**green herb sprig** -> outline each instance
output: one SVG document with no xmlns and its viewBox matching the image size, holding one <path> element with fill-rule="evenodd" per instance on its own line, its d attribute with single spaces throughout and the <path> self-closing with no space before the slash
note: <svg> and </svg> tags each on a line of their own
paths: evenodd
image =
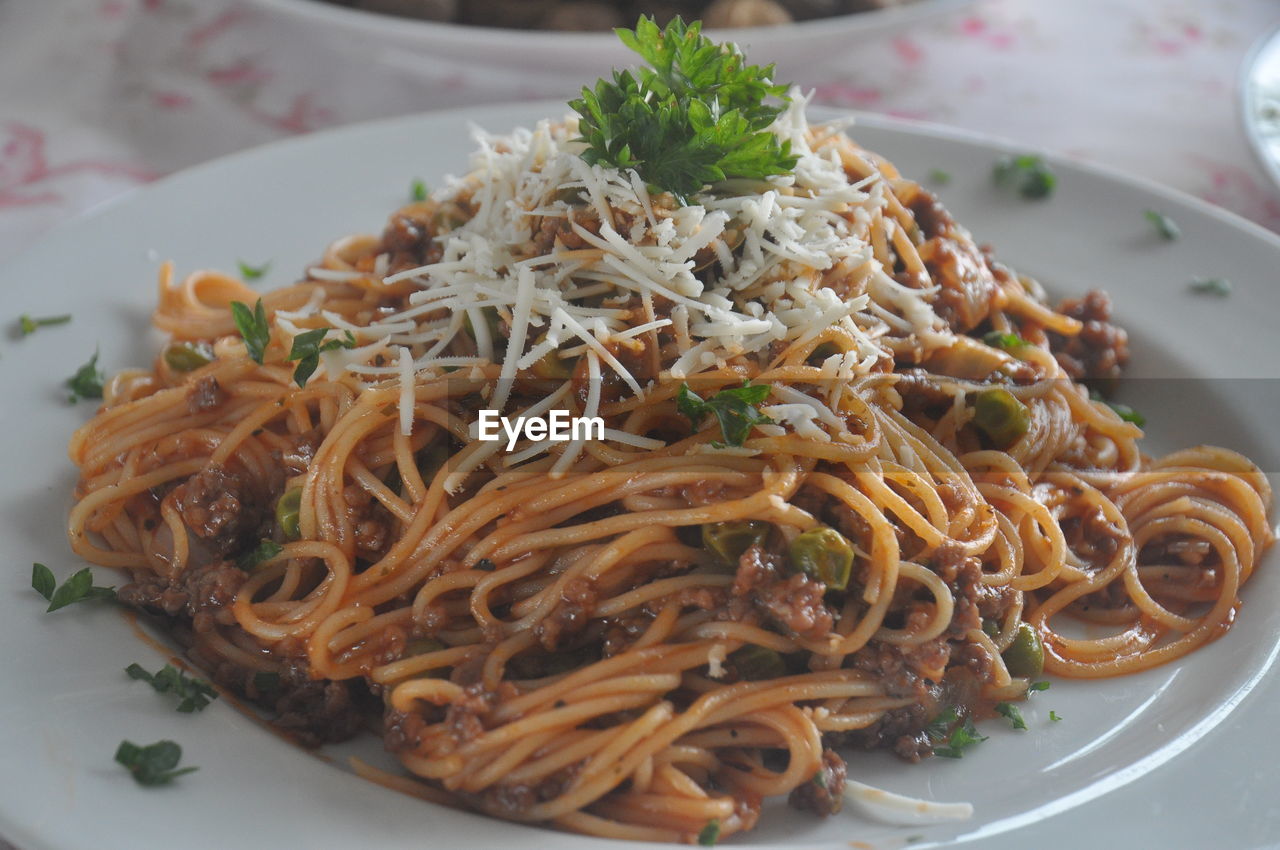
<svg viewBox="0 0 1280 850">
<path fill-rule="evenodd" d="M 583 88 L 581 97 L 568 104 L 580 115 L 579 132 L 587 147 L 581 156 L 589 163 L 635 170 L 652 189 L 671 192 L 682 203 L 705 186 L 729 178 L 759 179 L 791 171 L 797 160 L 788 145 L 766 130 L 782 110 L 782 104 L 766 102 L 771 98 L 786 100 L 786 87 L 772 82 L 774 66 L 748 66 L 734 44 L 717 44 L 701 34 L 701 23 L 686 24 L 677 16 L 662 30 L 650 17 L 641 17 L 634 30 L 615 30 L 623 43 L 650 64 L 634 72 L 614 70 L 612 80 L 599 79 L 594 88 Z"/>
<path fill-rule="evenodd" d="M 1039 155 L 1023 154 L 1018 156 L 1008 155 L 999 158 L 993 168 L 993 180 L 999 186 L 1014 189 L 1023 198 L 1029 200 L 1040 200 L 1049 197 L 1056 188 L 1057 177 Z"/>
<path fill-rule="evenodd" d="M 719 423 L 725 442 L 713 442 L 714 447 L 721 448 L 726 444 L 732 446 L 742 446 L 751 429 L 760 424 L 772 424 L 773 420 L 759 412 L 756 406 L 768 397 L 771 388 L 766 384 L 752 385 L 745 380 L 741 386 L 722 390 L 705 400 L 689 389 L 688 384 L 682 384 L 677 396 L 677 410 L 690 419 L 693 429 L 697 430 L 708 414 L 714 415 Z"/>
<path fill-rule="evenodd" d="M 270 330 L 262 300 L 260 297 L 252 311 L 243 303 L 237 301 L 230 304 L 234 322 L 245 344 L 249 357 L 260 365 L 263 364 L 265 350 L 270 341 Z"/>
<path fill-rule="evenodd" d="M 137 783 L 143 786 L 150 787 L 168 784 L 178 777 L 193 772 L 199 768 L 193 766 L 177 768 L 182 756 L 181 746 L 170 740 L 162 740 L 143 747 L 126 740 L 121 742 L 115 754 L 115 761 L 128 769 Z"/>
<path fill-rule="evenodd" d="M 1160 237 L 1166 241 L 1174 241 L 1180 237 L 1181 231 L 1176 222 L 1168 216 L 1153 209 L 1149 209 L 1144 212 L 1144 216 L 1151 224 Z"/>
<path fill-rule="evenodd" d="M 707 822 L 703 828 L 699 831 L 697 838 L 697 845 L 707 847 L 714 846 L 718 843 L 721 830 L 721 826 L 718 819 L 713 818 Z"/>
<path fill-rule="evenodd" d="M 1190 291 L 1196 294 L 1224 297 L 1230 295 L 1232 288 L 1231 282 L 1224 278 L 1198 278 L 1189 283 L 1188 287 Z"/>
<path fill-rule="evenodd" d="M 240 556 L 236 562 L 236 566 L 243 571 L 251 572 L 263 563 L 279 555 L 283 549 L 282 545 L 269 539 L 262 539 L 256 547 Z"/>
<path fill-rule="evenodd" d="M 202 711 L 218 694 L 209 682 L 188 675 L 168 663 L 153 675 L 136 663 L 132 663 L 124 670 L 132 680 L 146 681 L 159 694 L 171 693 L 178 698 L 177 711 L 183 713 Z"/>
<path fill-rule="evenodd" d="M 52 612 L 75 603 L 93 600 L 113 600 L 116 596 L 114 587 L 101 587 L 93 585 L 93 576 L 90 568 L 85 568 L 75 573 L 59 586 L 50 568 L 40 563 L 33 563 L 31 586 L 49 603 L 45 613 Z"/>
<path fill-rule="evenodd" d="M 99 354 L 96 350 L 91 358 L 83 365 L 65 382 L 71 393 L 69 401 L 75 403 L 82 399 L 101 399 L 103 395 L 105 376 L 97 367 Z"/>
<path fill-rule="evenodd" d="M 1018 707 L 1012 703 L 1004 702 L 999 702 L 994 708 L 996 713 L 1008 719 L 1013 729 L 1018 730 L 1025 730 L 1028 728 L 1024 719 Z"/>
<path fill-rule="evenodd" d="M 69 314 L 44 317 L 34 317 L 24 314 L 19 317 L 18 328 L 20 336 L 25 337 L 35 333 L 39 328 L 56 326 L 69 323 L 73 317 Z"/>
<path fill-rule="evenodd" d="M 256 266 L 239 259 L 237 263 L 240 275 L 244 281 L 249 282 L 259 280 L 267 274 L 271 266 L 271 260 Z"/>
<path fill-rule="evenodd" d="M 291 349 L 287 359 L 298 363 L 293 376 L 296 384 L 303 388 L 318 366 L 320 353 L 341 348 L 350 349 L 355 347 L 357 341 L 351 331 L 345 331 L 345 338 L 323 341 L 330 328 L 318 328 L 301 333 L 294 337 Z"/>
</svg>

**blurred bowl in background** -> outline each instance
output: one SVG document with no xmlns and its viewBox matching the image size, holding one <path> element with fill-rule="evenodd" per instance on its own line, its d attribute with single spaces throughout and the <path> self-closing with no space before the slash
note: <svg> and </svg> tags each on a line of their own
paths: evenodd
<svg viewBox="0 0 1280 850">
<path fill-rule="evenodd" d="M 521 30 L 428 21 L 362 10 L 314 0 L 248 0 L 260 8 L 297 23 L 327 30 L 348 45 L 376 58 L 379 51 L 406 51 L 467 66 L 521 72 L 544 85 L 553 80 L 564 80 L 576 88 L 616 66 L 631 65 L 634 57 L 611 32 L 575 32 L 544 30 Z M 975 4 L 978 0 L 917 0 L 880 9 L 775 25 L 707 31 L 716 39 L 736 41 L 756 64 L 776 63 L 780 70 L 796 78 L 799 71 L 821 66 L 860 42 L 899 34 L 920 22 L 950 14 Z"/>
</svg>

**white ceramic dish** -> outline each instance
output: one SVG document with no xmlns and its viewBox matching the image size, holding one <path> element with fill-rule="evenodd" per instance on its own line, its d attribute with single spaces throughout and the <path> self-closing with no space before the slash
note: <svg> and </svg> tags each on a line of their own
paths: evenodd
<svg viewBox="0 0 1280 850">
<path fill-rule="evenodd" d="M 390 850 L 430 847 L 580 848 L 602 843 L 447 810 L 384 790 L 284 742 L 221 700 L 200 715 L 181 715 L 121 670 L 135 660 L 154 668 L 160 659 L 109 606 L 85 605 L 48 615 L 28 583 L 32 561 L 47 563 L 62 578 L 80 567 L 62 536 L 75 474 L 64 453 L 68 435 L 91 411 L 68 405 L 61 383 L 98 346 L 105 369 L 149 363 L 160 339 L 148 326 L 159 259 L 172 258 L 181 271 L 273 260 L 263 287 L 282 284 L 340 234 L 377 230 L 417 176 L 435 182 L 464 168 L 469 122 L 499 131 L 564 111 L 556 104 L 528 104 L 396 119 L 277 143 L 180 174 L 60 230 L 0 272 L 9 315 L 74 313 L 73 323 L 0 344 L 0 385 L 4 390 L 0 530 L 7 552 L 0 609 L 0 833 L 24 850 L 123 850 L 180 845 L 186 850 L 368 847 Z M 875 785 L 940 800 L 973 801 L 976 817 L 957 826 L 906 829 L 877 826 L 846 813 L 820 821 L 771 804 L 756 831 L 735 844 L 898 849 L 954 840 L 971 847 L 1013 848 L 1265 846 L 1280 840 L 1273 790 L 1280 785 L 1280 743 L 1274 727 L 1280 680 L 1270 673 L 1280 632 L 1280 564 L 1271 556 L 1247 588 L 1239 622 L 1225 637 L 1182 662 L 1128 678 L 1097 682 L 1058 681 L 1024 708 L 1030 730 L 1016 733 L 1000 721 L 984 724 L 990 739 L 959 762 L 935 759 L 913 767 L 881 754 L 852 757 L 852 775 Z M 1008 146 L 941 130 L 867 118 L 854 128 L 855 137 L 915 175 L 942 168 L 954 175 L 940 194 L 957 217 L 1010 262 L 1062 294 L 1107 287 L 1134 340 L 1133 374 L 1180 381 L 1131 381 L 1129 394 L 1148 416 L 1154 450 L 1213 441 L 1246 451 L 1268 470 L 1280 470 L 1280 402 L 1274 317 L 1280 313 L 1280 238 L 1212 207 L 1156 187 L 1059 160 L 1059 188 L 1050 200 L 1033 204 L 994 190 L 988 177 L 993 159 Z M 123 737 L 142 743 L 172 737 L 201 770 L 164 789 L 139 789 L 111 759 Z M 1190 275 L 1224 275 L 1236 284 L 1230 298 L 1195 296 L 1185 289 Z M 1181 241 L 1161 242 L 1142 215 L 1150 207 L 1174 216 L 1183 230 Z"/>
<path fill-rule="evenodd" d="M 612 33 L 581 33 L 517 30 L 423 21 L 358 10 L 315 0 L 252 0 L 256 5 L 273 13 L 367 45 L 370 57 L 382 50 L 406 50 L 468 64 L 519 70 L 542 76 L 576 73 L 575 79 L 600 75 L 614 65 L 629 65 L 631 55 Z M 887 37 L 929 19 L 956 12 L 974 4 L 976 0 L 919 0 L 910 4 L 885 9 L 800 22 L 784 26 L 746 28 L 720 31 L 719 37 L 739 43 L 757 62 L 766 57 L 788 73 L 785 79 L 799 79 L 806 75 L 799 73 L 820 63 L 823 56 L 834 56 L 867 39 Z"/>
<path fill-rule="evenodd" d="M 1245 133 L 1258 160 L 1275 184 L 1280 187 L 1280 28 L 1256 42 L 1243 64 L 1240 81 L 1240 101 L 1241 117 Z"/>
</svg>

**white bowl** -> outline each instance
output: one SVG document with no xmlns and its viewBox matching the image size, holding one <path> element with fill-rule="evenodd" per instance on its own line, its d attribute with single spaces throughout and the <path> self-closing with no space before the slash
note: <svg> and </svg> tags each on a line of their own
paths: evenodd
<svg viewBox="0 0 1280 850">
<path fill-rule="evenodd" d="M 281 17 L 293 19 L 369 45 L 394 50 L 407 50 L 465 64 L 512 69 L 540 76 L 577 75 L 580 84 L 613 68 L 632 64 L 634 57 L 611 32 L 588 33 L 506 29 L 424 21 L 354 9 L 316 0 L 252 0 L 256 5 Z M 857 43 L 902 31 L 917 23 L 974 5 L 977 0 L 917 0 L 902 6 L 773 26 L 710 31 L 715 38 L 738 42 L 756 64 L 775 63 L 794 77 Z"/>
</svg>

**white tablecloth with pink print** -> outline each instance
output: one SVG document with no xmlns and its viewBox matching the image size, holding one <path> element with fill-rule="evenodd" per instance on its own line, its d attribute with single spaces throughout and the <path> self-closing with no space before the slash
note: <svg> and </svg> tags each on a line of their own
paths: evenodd
<svg viewBox="0 0 1280 850">
<path fill-rule="evenodd" d="M 369 118 L 486 102 L 572 95 L 567 83 L 421 58 L 410 67 L 369 61 L 368 53 L 342 49 L 342 42 L 269 15 L 247 0 L 0 0 L 0 263 L 62 221 L 177 169 L 275 139 Z M 1280 194 L 1253 160 L 1239 125 L 1236 88 L 1241 64 L 1252 42 L 1280 23 L 1280 3 L 1265 0 L 989 0 L 963 12 L 850 52 L 826 65 L 784 70 L 815 91 L 819 102 L 948 124 L 1125 169 L 1196 195 L 1280 231 Z"/>
</svg>

